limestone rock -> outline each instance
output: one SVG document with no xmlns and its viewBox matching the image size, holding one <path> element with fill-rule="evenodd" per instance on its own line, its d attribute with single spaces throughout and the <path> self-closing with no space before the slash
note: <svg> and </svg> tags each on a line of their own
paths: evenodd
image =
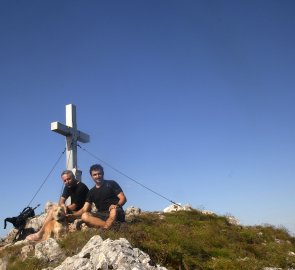
<svg viewBox="0 0 295 270">
<path fill-rule="evenodd" d="M 29 253 L 33 251 L 34 251 L 34 245 L 28 244 L 30 245 L 24 245 L 26 246 L 22 247 L 21 252 L 21 256 L 22 260 L 25 260 L 28 256 Z"/>
<path fill-rule="evenodd" d="M 128 207 L 125 211 L 125 219 L 128 223 L 129 222 L 133 221 L 135 217 L 140 215 L 141 213 L 141 209 L 139 208 L 133 207 L 135 206 L 132 206 Z"/>
<path fill-rule="evenodd" d="M 89 257 L 90 252 L 94 249 L 99 246 L 103 243 L 103 239 L 98 235 L 93 237 L 92 237 L 82 249 L 78 256 L 83 258 L 85 257 Z"/>
<path fill-rule="evenodd" d="M 0 258 L 0 270 L 6 270 L 7 268 L 7 260 L 4 258 Z"/>
<path fill-rule="evenodd" d="M 7 234 L 6 238 L 5 238 L 3 243 L 5 244 L 3 245 L 6 245 L 10 243 L 13 243 L 13 241 L 18 231 L 18 230 L 14 228 Z"/>
<path fill-rule="evenodd" d="M 236 218 L 233 216 L 227 215 L 229 216 L 226 216 L 227 219 L 230 224 L 235 225 L 239 225 L 240 223 L 240 221 Z"/>
<path fill-rule="evenodd" d="M 39 259 L 40 259 L 51 262 L 61 258 L 64 258 L 65 256 L 62 250 L 59 246 L 55 239 L 51 238 L 49 238 L 49 239 L 36 244 L 35 249 L 35 256 Z"/>
<path fill-rule="evenodd" d="M 270 267 L 265 267 L 261 270 L 284 270 L 282 268 Z M 285 270 L 295 270 L 294 268 L 288 268 Z"/>
<path fill-rule="evenodd" d="M 94 270 L 93 266 L 89 264 L 89 259 L 85 258 L 80 258 L 75 255 L 76 256 L 66 258 L 64 262 L 59 266 L 55 268 L 51 269 L 58 270 Z M 43 270 L 45 270 L 44 268 Z"/>
<path fill-rule="evenodd" d="M 183 206 L 179 203 L 175 204 L 173 204 L 165 208 L 163 211 L 165 213 L 173 212 L 178 211 L 191 211 L 192 209 L 192 207 L 188 204 L 183 205 Z"/>
<path fill-rule="evenodd" d="M 133 206 L 128 207 L 125 211 L 125 215 L 133 215 L 137 216 L 141 214 L 141 209 Z"/>
<path fill-rule="evenodd" d="M 58 204 L 53 202 L 49 201 L 45 204 L 44 210 L 45 212 L 41 214 L 29 219 L 26 224 L 25 228 L 31 228 L 36 232 L 40 230 L 48 213 L 53 206 Z"/>
<path fill-rule="evenodd" d="M 91 238 L 81 251 L 81 252 L 76 255 L 72 257 L 68 257 L 62 264 L 54 269 L 57 270 L 93 270 L 98 269 L 105 270 L 109 269 L 128 270 L 134 270 L 138 269 L 145 270 L 166 270 L 166 268 L 158 266 L 153 263 L 148 255 L 142 251 L 136 248 L 132 248 L 130 244 L 126 239 L 122 238 L 115 240 L 107 239 L 104 242 L 100 236 L 96 235 Z"/>
<path fill-rule="evenodd" d="M 270 267 L 265 267 L 261 270 L 284 270 L 282 268 Z M 288 270 L 295 270 L 294 268 L 287 268 L 289 269 L 285 269 Z"/>
<path fill-rule="evenodd" d="M 28 220 L 26 224 L 25 228 L 30 229 L 28 228 L 32 228 L 35 232 L 40 230 L 43 224 L 47 214 L 45 213 L 42 214 L 37 216 L 36 216 Z"/>
<path fill-rule="evenodd" d="M 202 210 L 201 213 L 205 215 L 214 215 L 216 214 L 212 211 L 208 210 Z"/>
<path fill-rule="evenodd" d="M 81 220 L 83 219 L 78 219 L 74 220 L 74 222 L 70 223 L 69 224 L 69 232 L 73 232 L 79 230 L 81 230 L 82 224 L 85 223 Z"/>
</svg>

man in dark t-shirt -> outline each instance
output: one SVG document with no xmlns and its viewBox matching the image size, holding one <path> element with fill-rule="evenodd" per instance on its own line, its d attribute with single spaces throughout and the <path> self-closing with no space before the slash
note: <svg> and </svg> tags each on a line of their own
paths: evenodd
<svg viewBox="0 0 295 270">
<path fill-rule="evenodd" d="M 74 175 L 72 171 L 67 170 L 62 172 L 61 177 L 65 185 L 62 196 L 59 201 L 59 205 L 63 207 L 66 213 L 73 213 L 76 211 L 80 210 L 83 206 L 85 202 L 89 189 L 85 184 L 81 182 L 76 180 Z M 42 227 L 38 232 L 27 236 L 26 239 L 30 241 L 40 241 L 42 238 L 45 230 L 44 229 L 46 224 L 53 220 L 53 215 L 52 211 L 49 211 L 46 217 Z M 68 205 L 65 204 L 66 200 L 70 197 L 72 202 Z"/>
<path fill-rule="evenodd" d="M 127 201 L 125 196 L 121 188 L 117 182 L 112 180 L 104 180 L 104 171 L 102 165 L 95 164 L 90 167 L 90 174 L 92 178 L 95 183 L 95 185 L 89 192 L 87 196 L 86 201 L 82 209 L 81 209 L 72 215 L 76 217 L 81 216 L 82 220 L 88 225 L 92 227 L 101 227 L 108 230 L 116 220 L 121 222 L 125 221 L 125 216 L 124 211 L 122 207 Z M 92 204 L 94 203 L 97 209 L 95 213 L 91 212 Z"/>
<path fill-rule="evenodd" d="M 87 186 L 83 183 L 78 181 L 72 181 L 74 182 L 70 185 L 65 185 L 62 195 L 60 199 L 60 205 L 64 205 L 66 200 L 70 197 L 71 201 L 71 204 L 66 206 L 66 213 L 71 213 L 72 211 L 76 211 L 80 210 L 83 206 L 86 200 L 87 194 L 89 190 Z"/>
</svg>

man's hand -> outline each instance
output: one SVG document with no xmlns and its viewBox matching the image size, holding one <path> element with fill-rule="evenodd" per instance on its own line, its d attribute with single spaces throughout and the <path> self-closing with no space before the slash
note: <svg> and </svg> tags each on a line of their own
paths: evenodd
<svg viewBox="0 0 295 270">
<path fill-rule="evenodd" d="M 109 210 L 109 212 L 114 209 L 117 209 L 117 205 L 110 205 Z"/>
<path fill-rule="evenodd" d="M 67 214 L 67 208 L 65 204 L 61 204 L 60 206 L 64 209 L 65 214 Z"/>
</svg>

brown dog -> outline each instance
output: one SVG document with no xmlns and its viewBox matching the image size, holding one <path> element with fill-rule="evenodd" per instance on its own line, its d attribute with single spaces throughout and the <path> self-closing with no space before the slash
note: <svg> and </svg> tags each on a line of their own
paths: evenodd
<svg viewBox="0 0 295 270">
<path fill-rule="evenodd" d="M 52 236 L 56 239 L 60 239 L 62 235 L 64 235 L 68 230 L 68 223 L 66 219 L 66 215 L 63 207 L 57 205 L 53 205 L 51 210 L 52 216 L 53 219 L 48 222 L 45 226 L 44 229 L 44 233 L 42 239 L 42 240 L 46 240 Z"/>
</svg>

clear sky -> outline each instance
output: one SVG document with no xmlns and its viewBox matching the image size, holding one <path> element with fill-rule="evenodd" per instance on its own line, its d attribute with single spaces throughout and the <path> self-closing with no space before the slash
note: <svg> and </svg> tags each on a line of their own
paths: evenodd
<svg viewBox="0 0 295 270">
<path fill-rule="evenodd" d="M 295 233 L 294 201 L 295 185 L 295 34 L 295 1 L 255 1 L 175 1 L 171 0 L 155 1 L 65 1 L 61 0 L 39 1 L 2 0 L 0 4 L 0 111 L 1 129 L 0 152 L 1 190 L 0 219 L 17 215 L 30 201 L 50 171 L 65 147 L 65 137 L 50 131 L 50 123 L 56 121 L 65 123 L 65 104 L 77 105 L 78 128 L 91 136 L 91 143 L 81 145 L 93 154 L 129 176 L 171 200 L 200 209 L 210 210 L 222 215 L 231 214 L 238 218 L 242 224 L 269 224 L 286 227 L 291 233 Z M 162 210 L 171 203 L 147 190 L 103 164 L 106 178 L 118 180 L 128 199 L 126 206 L 135 206 L 145 210 Z M 46 201 L 58 201 L 62 186 L 59 173 L 66 167 L 65 154 L 30 205 L 42 204 L 36 212 L 41 213 Z M 79 148 L 78 163 L 83 173 L 83 181 L 91 188 L 93 184 L 88 172 L 90 165 L 100 162 Z M 0 235 L 7 234 L 11 226 L 5 230 L 1 226 Z"/>
</svg>

